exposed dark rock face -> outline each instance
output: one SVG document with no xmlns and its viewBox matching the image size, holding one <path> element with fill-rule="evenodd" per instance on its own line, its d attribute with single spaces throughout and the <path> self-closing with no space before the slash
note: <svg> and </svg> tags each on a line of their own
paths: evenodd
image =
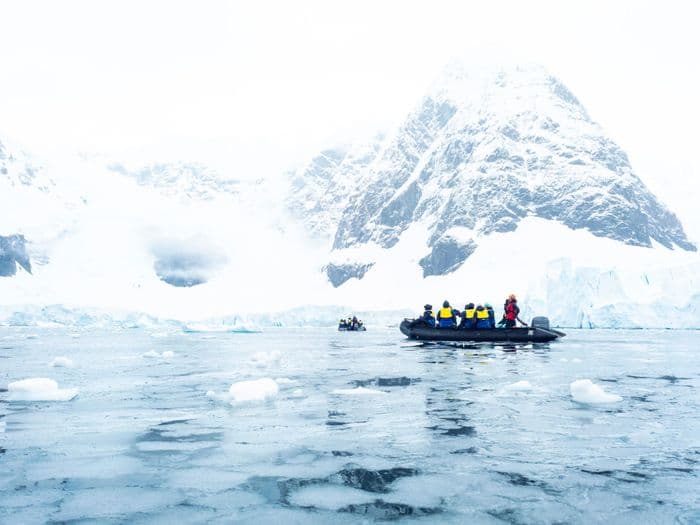
<svg viewBox="0 0 700 525">
<path fill-rule="evenodd" d="M 351 278 L 356 278 L 361 279 L 374 263 L 362 264 L 335 264 L 331 263 L 324 267 L 330 281 L 335 288 L 341 285 Z"/>
<path fill-rule="evenodd" d="M 16 274 L 18 264 L 20 266 L 30 274 L 32 271 L 30 258 L 26 251 L 26 240 L 24 236 L 16 234 L 8 236 L 0 236 L 0 276 L 5 277 L 10 277 Z"/>
<path fill-rule="evenodd" d="M 463 264 L 476 248 L 476 243 L 470 239 L 468 242 L 462 242 L 450 237 L 439 239 L 432 247 L 431 253 L 420 260 L 419 263 L 423 270 L 423 276 L 442 275 L 453 272 Z"/>
</svg>

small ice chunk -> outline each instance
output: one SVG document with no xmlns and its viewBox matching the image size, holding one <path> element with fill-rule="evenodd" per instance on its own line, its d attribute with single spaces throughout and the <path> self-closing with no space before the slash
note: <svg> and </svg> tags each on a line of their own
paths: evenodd
<svg viewBox="0 0 700 525">
<path fill-rule="evenodd" d="M 71 332 L 70 337 L 74 339 L 78 339 L 82 336 L 81 335 L 80 333 L 72 333 Z"/>
<path fill-rule="evenodd" d="M 305 395 L 303 389 L 296 389 L 291 392 L 291 393 L 289 397 L 295 399 L 297 399 L 305 397 Z"/>
<path fill-rule="evenodd" d="M 25 339 L 29 340 L 33 339 L 37 339 L 40 337 L 36 334 L 27 334 L 25 337 Z"/>
<path fill-rule="evenodd" d="M 170 359 L 174 357 L 174 352 L 168 350 L 163 352 L 162 354 L 156 351 L 152 350 L 149 351 L 142 354 L 142 357 L 147 358 L 157 358 Z"/>
<path fill-rule="evenodd" d="M 622 400 L 621 396 L 608 393 L 600 386 L 594 383 L 589 379 L 580 379 L 570 383 L 570 392 L 573 399 L 580 403 L 594 404 L 603 403 L 615 403 Z"/>
<path fill-rule="evenodd" d="M 526 380 L 523 380 L 510 384 L 505 387 L 505 390 L 512 391 L 527 391 L 532 390 L 532 386 L 530 382 Z"/>
<path fill-rule="evenodd" d="M 48 366 L 55 367 L 63 367 L 70 368 L 74 367 L 73 361 L 69 358 L 65 356 L 56 356 L 51 362 Z"/>
<path fill-rule="evenodd" d="M 383 395 L 387 393 L 380 390 L 371 389 L 363 387 L 358 387 L 351 389 L 339 389 L 333 390 L 332 394 L 341 395 Z"/>
<path fill-rule="evenodd" d="M 220 393 L 211 390 L 206 392 L 207 397 L 214 400 L 224 402 L 228 402 L 232 405 L 260 402 L 264 402 L 275 398 L 279 392 L 279 386 L 272 378 L 263 378 L 256 380 L 250 380 L 237 382 L 232 384 L 228 392 Z"/>
<path fill-rule="evenodd" d="M 74 398 L 78 394 L 78 389 L 59 389 L 56 381 L 48 378 L 29 378 L 8 384 L 9 397 L 10 401 L 68 401 Z"/>
<path fill-rule="evenodd" d="M 281 360 L 281 353 L 278 351 L 264 352 L 266 351 L 255 352 L 251 358 L 251 360 L 256 366 L 261 367 L 265 367 L 277 363 Z"/>
<path fill-rule="evenodd" d="M 229 399 L 228 393 L 223 394 L 223 395 L 216 392 L 212 390 L 210 390 L 205 393 L 206 397 L 216 401 L 228 401 Z"/>
<path fill-rule="evenodd" d="M 237 382 L 232 384 L 229 390 L 229 395 L 231 404 L 235 404 L 266 401 L 278 396 L 279 390 L 279 386 L 272 378 L 262 378 L 262 379 Z"/>
<path fill-rule="evenodd" d="M 6 422 L 4 421 L 0 421 L 0 433 L 5 433 L 6 429 Z"/>
<path fill-rule="evenodd" d="M 280 377 L 282 378 L 276 378 L 275 381 L 281 388 L 290 387 L 297 384 L 299 382 L 298 381 L 284 377 Z"/>
</svg>

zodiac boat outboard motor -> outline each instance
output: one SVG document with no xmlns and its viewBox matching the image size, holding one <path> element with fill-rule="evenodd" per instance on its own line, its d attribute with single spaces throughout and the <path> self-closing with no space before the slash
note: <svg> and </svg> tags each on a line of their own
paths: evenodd
<svg viewBox="0 0 700 525">
<path fill-rule="evenodd" d="M 531 328 L 540 328 L 546 330 L 550 330 L 550 324 L 548 318 L 543 316 L 537 316 L 532 319 L 531 324 Z"/>
</svg>

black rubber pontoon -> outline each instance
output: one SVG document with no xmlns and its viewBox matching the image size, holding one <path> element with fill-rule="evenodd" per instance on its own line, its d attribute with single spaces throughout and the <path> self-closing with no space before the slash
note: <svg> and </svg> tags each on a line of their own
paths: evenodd
<svg viewBox="0 0 700 525">
<path fill-rule="evenodd" d="M 415 320 L 405 319 L 400 326 L 401 332 L 411 339 L 422 341 L 479 342 L 501 342 L 508 343 L 549 342 L 566 335 L 562 332 L 553 329 L 540 326 L 509 328 L 478 329 L 433 328 L 423 324 L 415 324 Z"/>
</svg>

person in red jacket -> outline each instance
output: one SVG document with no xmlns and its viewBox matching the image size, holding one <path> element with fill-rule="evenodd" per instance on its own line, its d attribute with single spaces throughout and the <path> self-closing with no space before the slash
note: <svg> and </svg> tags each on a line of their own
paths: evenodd
<svg viewBox="0 0 700 525">
<path fill-rule="evenodd" d="M 515 294 L 510 294 L 504 305 L 504 314 L 503 319 L 499 323 L 502 327 L 504 324 L 506 328 L 514 328 L 516 325 L 516 320 L 520 322 L 523 326 L 528 326 L 518 318 L 520 310 L 517 304 L 517 299 Z"/>
</svg>

